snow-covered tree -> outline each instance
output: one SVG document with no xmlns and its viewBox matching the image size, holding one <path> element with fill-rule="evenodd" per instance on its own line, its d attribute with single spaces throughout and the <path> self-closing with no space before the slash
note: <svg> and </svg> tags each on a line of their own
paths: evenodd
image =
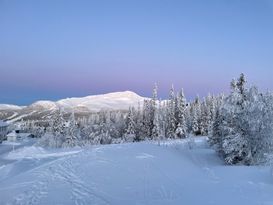
<svg viewBox="0 0 273 205">
<path fill-rule="evenodd" d="M 130 142 L 128 141 L 132 142 L 135 141 L 136 136 L 135 132 L 136 134 L 136 130 L 135 126 L 136 128 L 135 115 L 135 109 L 132 107 L 130 107 L 129 110 L 126 121 L 126 133 L 124 135 L 125 141 Z"/>
<path fill-rule="evenodd" d="M 272 107 L 272 102 L 270 95 L 265 95 L 259 92 L 256 87 L 246 88 L 246 80 L 243 74 L 241 74 L 238 80 L 232 80 L 231 85 L 231 91 L 230 95 L 226 97 L 221 107 L 216 113 L 215 120 L 213 124 L 213 134 L 208 141 L 217 148 L 217 150 L 228 164 L 244 164 L 248 165 L 262 163 L 265 159 L 265 154 L 272 152 L 272 128 L 272 120 L 273 116 Z"/>
<path fill-rule="evenodd" d="M 196 135 L 200 135 L 201 133 L 201 127 L 200 129 L 201 125 L 200 126 L 201 122 L 201 106 L 200 101 L 198 96 L 197 96 L 191 106 L 192 106 L 192 124 L 191 122 L 192 126 L 192 132 Z"/>
<path fill-rule="evenodd" d="M 54 114 L 50 123 L 50 127 L 49 132 L 45 133 L 41 138 L 38 143 L 39 144 L 43 146 L 56 147 L 54 148 L 61 147 L 65 139 L 66 127 L 66 122 L 64 119 L 63 115 L 63 111 L 60 109 L 58 109 Z"/>
<path fill-rule="evenodd" d="M 142 120 L 143 122 L 142 133 L 144 136 L 144 138 L 150 138 L 152 134 L 153 120 L 151 113 L 152 113 L 151 110 L 151 100 L 144 100 L 143 107 L 143 116 Z"/>
<path fill-rule="evenodd" d="M 135 128 L 135 132 L 136 136 L 135 140 L 138 141 L 144 140 L 145 136 L 145 133 L 143 127 L 144 127 L 143 124 L 143 111 L 142 111 L 140 103 L 138 103 L 138 106 L 135 117 L 135 124 L 136 122 Z"/>
<path fill-rule="evenodd" d="M 186 136 L 187 129 L 186 118 L 186 100 L 184 94 L 183 89 L 178 93 L 177 100 L 177 110 L 176 108 L 177 115 L 176 113 L 177 118 L 176 120 L 177 124 L 175 134 L 176 132 L 177 137 L 181 138 L 185 138 Z"/>
<path fill-rule="evenodd" d="M 63 112 L 60 108 L 53 117 L 53 120 L 51 126 L 52 136 L 53 134 L 52 140 L 50 140 L 50 147 L 60 147 L 62 144 L 64 140 L 66 129 L 66 123 L 63 116 Z"/>
<path fill-rule="evenodd" d="M 168 125 L 167 128 L 167 137 L 170 138 L 175 138 L 176 136 L 176 129 L 177 125 L 176 118 L 176 112 L 175 114 L 176 108 L 176 98 L 173 84 L 170 90 L 169 97 L 169 101 L 167 103 L 167 121 Z"/>
<path fill-rule="evenodd" d="M 247 138 L 247 128 L 244 120 L 246 107 L 246 101 L 245 94 L 246 96 L 245 80 L 242 74 L 238 80 L 238 81 L 233 80 L 231 83 L 231 94 L 226 98 L 221 110 L 222 114 L 225 117 L 221 123 L 221 128 L 222 130 L 220 150 L 219 150 L 222 154 L 227 164 L 251 164 L 251 150 L 250 150 Z"/>
<path fill-rule="evenodd" d="M 158 109 L 155 110 L 155 111 L 153 123 L 152 135 L 152 139 L 156 139 L 155 140 L 160 138 L 162 136 L 162 132 L 160 124 L 160 114 Z"/>
<path fill-rule="evenodd" d="M 75 116 L 73 111 L 67 123 L 66 124 L 65 140 L 62 146 L 65 147 L 73 147 L 77 145 L 78 145 L 79 141 L 79 133 L 77 123 L 75 119 Z"/>
</svg>

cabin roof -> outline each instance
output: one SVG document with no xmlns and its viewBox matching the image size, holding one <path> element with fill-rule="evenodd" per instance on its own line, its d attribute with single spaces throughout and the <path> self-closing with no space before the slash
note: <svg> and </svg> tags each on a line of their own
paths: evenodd
<svg viewBox="0 0 273 205">
<path fill-rule="evenodd" d="M 6 136 L 9 137 L 21 137 L 22 138 L 29 137 L 33 134 L 29 133 L 17 133 L 13 131 L 13 132 L 10 133 Z"/>
</svg>

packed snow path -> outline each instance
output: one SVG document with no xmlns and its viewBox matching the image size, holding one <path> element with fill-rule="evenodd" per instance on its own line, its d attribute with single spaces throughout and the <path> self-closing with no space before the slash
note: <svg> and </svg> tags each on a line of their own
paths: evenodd
<svg viewBox="0 0 273 205">
<path fill-rule="evenodd" d="M 0 204 L 61 204 L 65 205 L 74 204 L 81 205 L 85 204 L 114 205 L 175 204 L 179 205 L 184 204 L 249 204 L 273 204 L 273 181 L 270 176 L 269 168 L 263 167 L 224 166 L 221 161 L 214 152 L 206 146 L 205 138 L 197 138 L 197 144 L 193 149 L 189 149 L 186 141 L 176 141 L 172 143 L 163 143 L 159 146 L 155 143 L 139 143 L 91 147 L 75 152 L 68 149 L 66 154 L 58 153 L 54 156 L 43 152 L 48 158 L 33 154 L 33 158 L 21 159 L 13 163 L 0 167 Z M 12 153 L 6 156 L 13 157 Z"/>
</svg>

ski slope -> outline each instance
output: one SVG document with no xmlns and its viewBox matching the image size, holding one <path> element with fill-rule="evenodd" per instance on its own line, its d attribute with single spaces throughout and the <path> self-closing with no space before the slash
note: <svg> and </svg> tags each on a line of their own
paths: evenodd
<svg viewBox="0 0 273 205">
<path fill-rule="evenodd" d="M 96 146 L 87 148 L 63 149 L 54 150 L 31 146 L 18 145 L 16 149 L 0 154 L 0 204 L 62 204 L 66 205 L 73 204 L 81 205 L 85 204 L 100 205 L 108 204 L 115 205 L 135 205 L 196 204 L 249 204 L 273 204 L 273 181 L 268 167 L 224 166 L 213 150 L 206 145 L 206 138 L 195 138 L 196 145 L 190 150 L 186 140 L 170 141 L 158 143 L 147 142 L 127 144 Z M 0 145 L 0 150 L 5 148 L 7 145 Z"/>
</svg>

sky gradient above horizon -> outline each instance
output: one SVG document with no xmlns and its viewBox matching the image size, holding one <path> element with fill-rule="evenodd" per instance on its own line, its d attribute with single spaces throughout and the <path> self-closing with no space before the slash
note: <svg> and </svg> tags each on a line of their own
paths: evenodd
<svg viewBox="0 0 273 205">
<path fill-rule="evenodd" d="M 26 105 L 38 100 L 55 100 L 67 97 L 75 97 L 119 91 L 130 90 L 144 96 L 150 96 L 153 85 L 156 81 L 159 88 L 159 97 L 166 98 L 172 82 L 177 90 L 183 87 L 187 98 L 192 98 L 198 94 L 203 97 L 209 92 L 214 93 L 227 92 L 232 78 L 238 77 L 241 72 L 245 73 L 250 84 L 255 84 L 261 89 L 273 90 L 273 0 L 258 0 L 242 1 L 233 0 L 183 1 L 167 0 L 97 1 L 73 1 L 57 0 L 37 1 L 33 0 L 21 1 L 0 0 L 0 103 Z"/>
</svg>

